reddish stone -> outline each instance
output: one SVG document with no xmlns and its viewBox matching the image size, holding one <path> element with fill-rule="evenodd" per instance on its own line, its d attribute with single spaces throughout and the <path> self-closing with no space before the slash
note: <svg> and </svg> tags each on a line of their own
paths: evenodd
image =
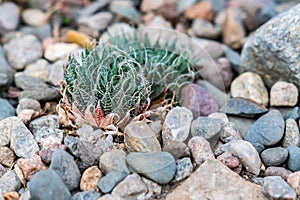
<svg viewBox="0 0 300 200">
<path fill-rule="evenodd" d="M 50 148 L 42 149 L 39 153 L 40 158 L 41 156 L 42 161 L 46 163 L 50 163 L 51 161 L 51 159 L 53 152 L 59 149 L 61 149 L 65 150 L 66 148 L 66 146 L 64 145 L 58 144 L 54 144 L 49 147 Z"/>
<path fill-rule="evenodd" d="M 17 161 L 18 166 L 19 166 L 22 171 L 25 178 L 25 179 L 30 180 L 34 174 L 42 170 L 46 170 L 47 168 L 41 160 L 40 156 L 39 156 L 35 154 L 32 157 L 28 158 L 22 158 Z"/>
<path fill-rule="evenodd" d="M 201 1 L 185 11 L 185 17 L 189 19 L 193 19 L 200 18 L 208 21 L 212 21 L 213 19 L 214 14 L 213 11 L 212 6 L 210 2 L 211 1 Z"/>
</svg>

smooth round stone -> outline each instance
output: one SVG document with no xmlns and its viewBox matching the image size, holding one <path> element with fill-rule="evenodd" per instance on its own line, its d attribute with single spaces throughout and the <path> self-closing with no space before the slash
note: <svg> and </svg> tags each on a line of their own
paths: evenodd
<svg viewBox="0 0 300 200">
<path fill-rule="evenodd" d="M 99 189 L 104 193 L 108 193 L 112 191 L 116 185 L 122 181 L 128 174 L 129 173 L 118 171 L 113 171 L 107 174 L 102 178 L 100 180 L 98 184 Z"/>
<path fill-rule="evenodd" d="M 165 184 L 171 181 L 175 175 L 176 171 L 176 165 L 175 161 L 173 157 L 170 153 L 166 152 L 149 152 L 145 153 L 141 152 L 136 152 L 138 153 L 131 153 L 127 155 L 127 162 L 130 167 L 135 171 L 143 175 L 160 184 Z"/>
<path fill-rule="evenodd" d="M 295 146 L 290 146 L 287 148 L 289 156 L 288 157 L 287 161 L 287 165 L 290 170 L 295 172 L 296 171 L 300 171 L 300 148 Z"/>
<path fill-rule="evenodd" d="M 100 170 L 97 166 L 93 166 L 85 170 L 82 174 L 81 180 L 80 183 L 80 190 L 85 191 L 90 191 L 99 192 L 99 190 L 97 186 L 98 183 L 103 176 L 102 172 Z"/>
<path fill-rule="evenodd" d="M 220 136 L 221 129 L 223 121 L 224 120 L 219 119 L 204 117 L 199 117 L 193 121 L 191 125 L 191 132 L 192 136 L 197 136 L 204 137 L 210 144 L 212 148 L 217 142 Z"/>
<path fill-rule="evenodd" d="M 15 116 L 15 108 L 9 103 L 7 99 L 4 99 L 0 98 L 0 120 L 4 119 L 8 117 Z"/>
<path fill-rule="evenodd" d="M 172 154 L 175 160 L 183 156 L 184 155 L 186 155 L 187 151 L 189 154 L 189 151 L 187 145 L 185 143 L 177 141 L 172 141 L 171 143 L 166 146 L 164 146 L 163 151 L 170 152 L 168 153 Z"/>
<path fill-rule="evenodd" d="M 27 9 L 22 12 L 22 18 L 25 23 L 32 26 L 39 26 L 44 24 L 42 23 L 45 23 L 46 16 L 41 10 L 37 9 Z"/>
<path fill-rule="evenodd" d="M 32 199 L 37 199 L 50 200 L 54 199 L 69 200 L 71 199 L 71 195 L 68 189 L 63 182 L 60 176 L 54 171 L 50 169 L 42 171 L 41 171 L 34 175 L 30 182 L 29 181 L 28 185 L 30 192 L 30 194 Z"/>
<path fill-rule="evenodd" d="M 292 172 L 289 170 L 283 167 L 278 167 L 270 166 L 272 167 L 268 167 L 265 171 L 265 175 L 268 176 L 280 176 L 282 179 L 287 180 L 289 176 Z"/>
<path fill-rule="evenodd" d="M 235 156 L 239 158 L 242 164 L 246 169 L 248 171 L 256 175 L 258 175 L 260 171 L 261 161 L 258 153 L 251 143 L 248 142 L 243 140 L 232 140 L 232 141 L 223 145 L 222 146 L 222 150 L 226 152 L 232 153 Z"/>
<path fill-rule="evenodd" d="M 248 100 L 241 98 L 233 98 L 229 100 L 228 100 L 225 106 L 225 109 L 224 109 L 227 114 L 229 114 L 241 116 L 253 117 L 257 115 L 262 114 L 267 112 L 267 110 L 266 108 L 255 103 L 249 100 Z"/>
<path fill-rule="evenodd" d="M 169 111 L 165 119 L 162 130 L 162 137 L 164 146 L 171 142 L 172 141 L 176 141 L 183 142 L 188 138 L 190 130 L 191 123 L 193 119 L 193 115 L 191 111 L 189 109 L 182 107 L 176 107 Z"/>
<path fill-rule="evenodd" d="M 296 198 L 296 193 L 293 188 L 290 187 L 281 177 L 277 176 L 270 176 L 264 178 L 264 183 L 262 189 L 263 194 L 269 199 L 288 199 L 295 200 Z"/>
<path fill-rule="evenodd" d="M 56 150 L 52 155 L 51 164 L 49 168 L 56 172 L 62 179 L 65 184 L 70 191 L 78 188 L 79 186 L 80 179 L 81 175 L 77 165 L 74 159 L 70 154 L 63 150 Z"/>
<path fill-rule="evenodd" d="M 259 118 L 250 128 L 245 134 L 244 137 L 245 140 L 248 141 L 253 144 L 258 143 L 265 146 L 270 146 L 275 144 L 279 142 L 282 138 L 283 137 L 285 124 L 283 118 L 281 114 L 278 110 L 271 110 L 266 114 Z"/>
<path fill-rule="evenodd" d="M 278 166 L 285 162 L 288 157 L 288 150 L 284 148 L 280 147 L 275 147 L 277 148 L 271 148 L 264 150 L 261 154 L 261 158 L 263 162 L 266 166 Z"/>
<path fill-rule="evenodd" d="M 84 25 L 88 27 L 93 30 L 100 31 L 106 29 L 109 24 L 112 20 L 113 19 L 113 15 L 109 12 L 100 12 L 94 15 L 88 16 L 84 16 L 80 17 L 77 21 L 79 25 Z"/>
<path fill-rule="evenodd" d="M 230 89 L 232 97 L 238 97 L 252 100 L 254 102 L 261 105 L 267 106 L 269 101 L 268 94 L 268 92 L 265 86 L 263 81 L 260 76 L 254 73 L 250 72 L 247 72 L 240 75 L 235 79 L 233 81 L 231 85 L 231 89 Z"/>
<path fill-rule="evenodd" d="M 49 71 L 49 66 L 48 68 L 49 63 L 46 60 L 42 59 L 37 60 L 37 61 L 26 66 L 24 72 L 26 74 L 34 77 L 39 78 L 46 82 L 47 80 L 48 82 Z"/>
<path fill-rule="evenodd" d="M 277 81 L 272 87 L 270 93 L 270 105 L 273 106 L 294 106 L 297 104 L 298 98 L 298 90 L 296 86 L 294 84 L 286 82 L 287 81 Z"/>
<path fill-rule="evenodd" d="M 66 43 L 55 43 L 48 46 L 47 47 L 45 51 L 44 56 L 47 60 L 51 61 L 55 61 L 61 59 L 66 59 L 69 54 L 74 52 L 79 49 L 79 46 L 77 44 L 71 43 L 72 44 Z"/>
<path fill-rule="evenodd" d="M 20 100 L 17 107 L 16 112 L 18 115 L 22 110 L 27 109 L 31 109 L 37 112 L 40 112 L 41 111 L 41 107 L 40 103 L 36 100 L 27 98 L 24 98 Z"/>
<path fill-rule="evenodd" d="M 72 200 L 98 200 L 100 198 L 100 194 L 96 192 L 89 191 L 86 191 L 82 192 L 78 192 L 74 195 L 72 196 Z"/>
<path fill-rule="evenodd" d="M 284 147 L 293 146 L 298 146 L 299 148 L 300 143 L 300 139 L 299 130 L 297 122 L 293 119 L 287 119 L 285 122 L 285 132 L 284 137 L 282 142 L 282 146 Z"/>
<path fill-rule="evenodd" d="M 106 174 L 113 171 L 116 171 L 129 173 L 129 171 L 126 164 L 126 154 L 124 151 L 116 149 L 115 149 L 101 155 L 100 160 L 99 167 L 104 174 Z"/>
<path fill-rule="evenodd" d="M 3 34 L 7 32 L 12 31 L 16 29 L 19 23 L 20 10 L 16 4 L 12 2 L 5 2 L 0 4 L 0 22 L 1 26 L 0 29 L 0 33 Z"/>
<path fill-rule="evenodd" d="M 300 173 L 299 171 L 297 172 L 292 173 L 288 176 L 287 181 L 287 183 L 296 191 L 297 195 L 300 195 L 300 184 L 299 186 L 300 178 Z"/>
<path fill-rule="evenodd" d="M 124 142 L 128 151 L 131 152 L 157 152 L 161 151 L 161 147 L 159 142 L 154 133 L 147 123 L 139 121 L 135 122 L 133 122 L 127 125 L 124 130 Z"/>
<path fill-rule="evenodd" d="M 210 160 L 214 159 L 214 155 L 212 151 L 211 147 L 208 141 L 204 138 L 203 137 L 195 136 L 189 140 L 188 145 L 190 151 L 192 155 L 193 159 L 196 164 L 201 164 L 208 160 Z"/>
</svg>

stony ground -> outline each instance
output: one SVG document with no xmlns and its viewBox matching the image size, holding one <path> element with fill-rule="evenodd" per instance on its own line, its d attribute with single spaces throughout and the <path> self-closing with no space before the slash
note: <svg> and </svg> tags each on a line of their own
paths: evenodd
<svg viewBox="0 0 300 200">
<path fill-rule="evenodd" d="M 300 194 L 300 135 L 299 130 L 300 48 L 300 4 L 299 0 L 151 0 L 113 0 L 63 0 L 18 0 L 13 1 L 1 1 L 0 6 L 0 178 L 0 200 L 59 199 L 89 200 L 104 199 L 248 199 L 297 199 Z M 64 127 L 69 122 L 57 112 L 56 108 L 61 98 L 59 90 L 68 55 L 72 53 L 79 56 L 85 44 L 105 39 L 110 34 L 142 27 L 158 27 L 184 33 L 207 52 L 203 58 L 202 78 L 184 86 L 181 91 L 181 105 L 151 117 L 146 121 L 131 122 L 122 130 L 106 130 L 98 129 L 87 124 L 74 128 Z"/>
</svg>

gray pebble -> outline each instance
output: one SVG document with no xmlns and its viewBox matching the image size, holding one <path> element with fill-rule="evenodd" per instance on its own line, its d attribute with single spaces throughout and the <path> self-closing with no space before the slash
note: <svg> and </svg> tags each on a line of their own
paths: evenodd
<svg viewBox="0 0 300 200">
<path fill-rule="evenodd" d="M 276 148 L 271 148 L 264 150 L 261 154 L 261 158 L 263 162 L 266 166 L 278 166 L 284 163 L 288 157 L 288 150 L 284 148 L 280 147 L 274 147 Z"/>
<path fill-rule="evenodd" d="M 0 177 L 0 190 L 2 193 L 2 194 L 7 192 L 18 191 L 21 187 L 21 182 L 17 176 L 14 170 L 8 170 L 4 175 Z"/>
<path fill-rule="evenodd" d="M 11 116 L 15 116 L 15 109 L 8 101 L 8 100 L 0 98 L 0 120 L 4 119 Z"/>
<path fill-rule="evenodd" d="M 287 148 L 289 156 L 288 157 L 287 161 L 287 165 L 290 170 L 294 172 L 296 171 L 300 171 L 300 148 L 295 146 L 291 146 Z"/>
<path fill-rule="evenodd" d="M 114 187 L 124 179 L 128 174 L 129 173 L 117 171 L 114 171 L 107 174 L 102 178 L 101 179 L 98 184 L 99 189 L 104 193 L 108 193 L 112 191 Z"/>
<path fill-rule="evenodd" d="M 262 189 L 263 194 L 269 199 L 272 200 L 286 199 L 295 200 L 296 198 L 296 193 L 293 188 L 290 187 L 281 177 L 277 176 L 270 176 L 264 178 L 264 183 Z"/>
<path fill-rule="evenodd" d="M 176 164 L 177 168 L 175 176 L 174 181 L 180 181 L 189 176 L 190 176 L 193 171 L 193 165 L 190 158 L 188 157 L 187 157 L 177 160 Z"/>
<path fill-rule="evenodd" d="M 72 200 L 98 200 L 96 199 L 100 198 L 100 194 L 96 192 L 88 191 L 84 191 L 82 192 L 78 192 L 74 195 L 72 196 Z"/>
</svg>

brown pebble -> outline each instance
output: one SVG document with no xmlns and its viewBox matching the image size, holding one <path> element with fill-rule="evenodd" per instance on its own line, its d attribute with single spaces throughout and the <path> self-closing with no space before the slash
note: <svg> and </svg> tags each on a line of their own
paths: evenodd
<svg viewBox="0 0 300 200">
<path fill-rule="evenodd" d="M 4 200 L 18 200 L 20 197 L 18 193 L 14 191 L 12 192 L 8 192 L 3 194 L 3 196 Z"/>
<path fill-rule="evenodd" d="M 237 157 L 233 156 L 231 153 L 226 152 L 217 157 L 217 160 L 221 161 L 222 163 L 233 171 L 239 174 L 240 173 L 242 169 L 242 165 Z"/>
<path fill-rule="evenodd" d="M 25 179 L 30 180 L 34 174 L 42 170 L 46 170 L 47 168 L 41 160 L 40 156 L 39 156 L 35 154 L 32 157 L 28 158 L 20 158 L 17 162 L 18 165 L 22 171 L 25 178 Z"/>
<path fill-rule="evenodd" d="M 265 171 L 265 175 L 268 176 L 280 176 L 282 179 L 287 180 L 289 176 L 292 172 L 289 170 L 285 168 L 281 167 L 269 166 L 271 167 L 268 167 Z"/>
<path fill-rule="evenodd" d="M 90 191 L 99 192 L 99 189 L 97 185 L 100 180 L 103 176 L 102 172 L 100 170 L 97 166 L 92 166 L 84 171 L 80 182 L 80 189 L 84 191 Z"/>
<path fill-rule="evenodd" d="M 210 1 L 201 1 L 185 11 L 185 17 L 189 19 L 193 19 L 200 18 L 204 20 L 211 21 L 213 20 L 213 15 L 214 15 Z"/>
</svg>

